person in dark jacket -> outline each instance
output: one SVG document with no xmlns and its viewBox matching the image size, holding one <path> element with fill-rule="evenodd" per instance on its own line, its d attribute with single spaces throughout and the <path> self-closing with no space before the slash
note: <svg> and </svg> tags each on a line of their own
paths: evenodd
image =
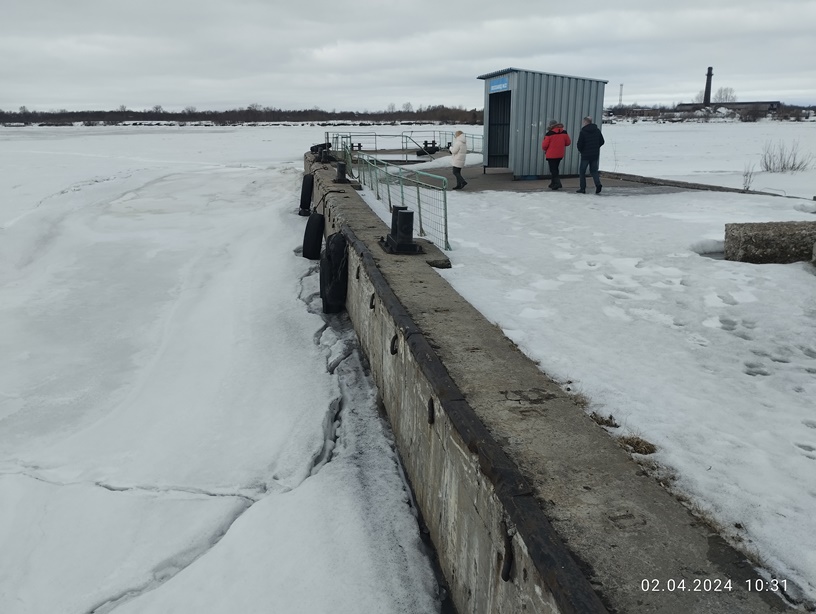
<svg viewBox="0 0 816 614">
<path fill-rule="evenodd" d="M 548 129 L 542 142 L 542 148 L 545 153 L 545 158 L 548 164 L 551 176 L 550 189 L 557 190 L 562 187 L 559 174 L 559 169 L 560 163 L 564 156 L 566 151 L 566 147 L 571 144 L 571 139 L 560 122 L 553 120 L 548 123 Z"/>
<path fill-rule="evenodd" d="M 594 183 L 596 194 L 601 192 L 602 188 L 599 173 L 599 163 L 600 149 L 604 144 L 604 139 L 602 134 L 597 125 L 593 123 L 592 117 L 588 116 L 583 118 L 583 124 L 577 142 L 576 147 L 581 155 L 579 167 L 579 186 L 578 193 L 586 193 L 586 172 L 588 166 Z"/>
</svg>

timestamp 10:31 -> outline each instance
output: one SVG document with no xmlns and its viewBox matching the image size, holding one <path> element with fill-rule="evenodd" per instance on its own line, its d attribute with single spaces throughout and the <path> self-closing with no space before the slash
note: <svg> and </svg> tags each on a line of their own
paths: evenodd
<svg viewBox="0 0 816 614">
<path fill-rule="evenodd" d="M 759 578 L 745 580 L 740 583 L 735 583 L 729 578 L 722 579 L 716 578 L 698 578 L 690 580 L 670 578 L 666 580 L 654 579 L 642 579 L 641 584 L 641 591 L 648 592 L 729 592 L 742 583 L 749 592 L 778 592 L 787 590 L 787 581 L 783 579 L 764 580 Z"/>
</svg>

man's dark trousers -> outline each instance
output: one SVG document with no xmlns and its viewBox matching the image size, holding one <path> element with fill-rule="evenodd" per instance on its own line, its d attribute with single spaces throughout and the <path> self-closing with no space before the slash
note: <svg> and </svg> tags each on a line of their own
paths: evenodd
<svg viewBox="0 0 816 614">
<path fill-rule="evenodd" d="M 585 191 L 586 187 L 586 175 L 587 167 L 589 167 L 590 173 L 596 188 L 601 185 L 599 173 L 599 158 L 589 159 L 582 157 L 579 166 L 579 186 L 580 190 Z"/>
<path fill-rule="evenodd" d="M 549 167 L 551 178 L 550 186 L 557 189 L 563 187 L 560 180 L 559 169 L 560 163 L 562 159 L 560 158 L 555 158 L 551 159 L 546 159 Z"/>
</svg>

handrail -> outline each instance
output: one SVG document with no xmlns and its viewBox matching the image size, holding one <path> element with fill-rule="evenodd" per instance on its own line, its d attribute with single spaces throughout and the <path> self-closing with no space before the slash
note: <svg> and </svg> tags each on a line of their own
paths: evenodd
<svg viewBox="0 0 816 614">
<path fill-rule="evenodd" d="M 350 150 L 344 149 L 344 158 L 356 162 L 357 177 L 361 183 L 371 189 L 378 200 L 385 202 L 391 211 L 394 204 L 404 206 L 416 212 L 414 220 L 414 232 L 419 236 L 426 237 L 432 242 L 443 249 L 450 250 L 447 213 L 447 189 L 448 181 L 445 177 L 388 163 L 371 155 L 359 152 L 352 156 Z"/>
</svg>

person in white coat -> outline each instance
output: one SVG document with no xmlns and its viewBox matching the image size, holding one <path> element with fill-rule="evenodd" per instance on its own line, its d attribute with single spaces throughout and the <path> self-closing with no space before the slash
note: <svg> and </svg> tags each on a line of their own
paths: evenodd
<svg viewBox="0 0 816 614">
<path fill-rule="evenodd" d="M 458 184 L 451 189 L 456 190 L 464 188 L 468 183 L 462 178 L 461 171 L 465 165 L 467 150 L 466 135 L 460 130 L 455 132 L 454 136 L 454 140 L 450 148 L 452 156 L 452 166 L 453 174 Z"/>
</svg>

